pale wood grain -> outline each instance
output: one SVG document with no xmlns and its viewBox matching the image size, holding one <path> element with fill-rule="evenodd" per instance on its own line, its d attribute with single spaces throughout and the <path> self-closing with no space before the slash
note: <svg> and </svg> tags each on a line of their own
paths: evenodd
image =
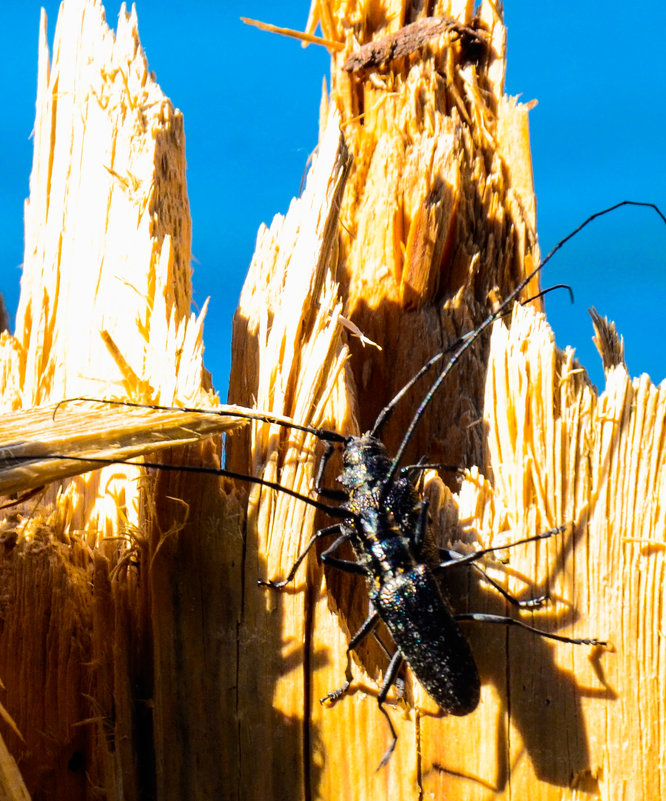
<svg viewBox="0 0 666 801">
<path fill-rule="evenodd" d="M 298 572 L 293 589 L 278 596 L 257 586 L 257 580 L 284 576 L 316 527 L 331 521 L 283 493 L 255 487 L 245 508 L 247 487 L 186 475 L 141 477 L 121 465 L 53 487 L 37 502 L 10 510 L 2 527 L 4 626 L 0 639 L 0 675 L 7 687 L 7 705 L 29 747 L 6 730 L 29 789 L 45 787 L 49 798 L 274 799 L 629 799 L 660 797 L 663 783 L 663 626 L 660 603 L 663 567 L 664 397 L 645 377 L 631 382 L 620 364 L 608 370 L 606 391 L 598 395 L 570 352 L 557 352 L 547 325 L 535 310 L 520 307 L 462 360 L 424 416 L 408 455 L 471 468 L 460 486 L 428 475 L 434 537 L 465 550 L 499 544 L 566 523 L 559 536 L 506 553 L 507 564 L 487 560 L 492 577 L 522 597 L 549 591 L 551 606 L 524 619 L 551 632 L 608 639 L 611 649 L 554 643 L 499 627 L 466 624 L 483 683 L 480 707 L 465 718 L 444 717 L 408 672 L 404 699 L 388 697 L 399 743 L 387 767 L 375 771 L 390 738 L 375 698 L 387 657 L 371 643 L 354 656 L 354 690 L 332 707 L 318 701 L 343 681 L 346 643 L 365 615 L 368 600 L 362 583 L 320 568 L 314 552 Z M 343 69 L 351 53 L 416 21 L 413 4 L 316 0 L 305 28 L 333 44 L 330 94 L 323 98 L 320 141 L 302 196 L 261 232 L 235 319 L 230 399 L 240 405 L 346 434 L 368 429 L 385 403 L 422 363 L 485 318 L 495 297 L 503 298 L 539 260 L 526 105 L 505 96 L 506 34 L 496 3 L 482 1 L 475 21 L 468 0 L 438 4 L 428 12 L 484 31 L 485 57 L 471 64 L 455 39 L 434 36 L 402 57 L 354 74 Z M 202 362 L 202 319 L 189 313 L 189 232 L 182 118 L 149 75 L 132 15 L 122 15 L 115 39 L 94 0 L 68 0 L 59 23 L 51 66 L 42 29 L 34 164 L 26 216 L 26 259 L 16 337 L 0 337 L 0 368 L 7 448 L 14 451 L 23 431 L 33 443 L 47 419 L 32 407 L 79 395 L 193 406 L 213 406 Z M 78 432 L 73 415 L 58 436 L 64 450 L 139 453 L 151 442 L 182 441 L 223 423 L 176 412 L 100 411 Z M 310 495 L 322 448 L 315 436 L 256 420 L 229 440 L 228 465 Z M 456 609 L 505 613 L 504 603 L 481 583 L 470 579 L 452 589 Z M 425 389 L 408 392 L 385 433 L 394 449 Z M 214 464 L 216 445 L 174 453 L 172 460 Z M 350 334 L 355 329 L 382 346 L 378 351 Z M 76 754 L 84 756 L 85 772 L 69 769 Z"/>
<path fill-rule="evenodd" d="M 138 467 L 117 465 L 49 486 L 42 494 L 6 511 L 2 572 L 5 625 L 0 640 L 0 674 L 7 685 L 6 703 L 26 741 L 6 735 L 31 793 L 52 799 L 173 797 L 216 797 L 225 769 L 219 756 L 236 737 L 228 685 L 236 663 L 234 612 L 228 611 L 242 594 L 234 563 L 240 561 L 242 509 L 232 493 L 223 493 L 216 477 L 146 476 Z M 180 413 L 104 407 L 76 415 L 77 404 L 64 404 L 54 418 L 34 407 L 81 396 L 157 404 L 216 407 L 203 362 L 203 312 L 191 315 L 190 222 L 186 187 L 183 119 L 151 75 L 139 41 L 136 13 L 121 12 L 116 34 L 109 29 L 99 0 L 68 0 L 60 9 L 51 59 L 46 41 L 46 17 L 41 20 L 34 159 L 25 214 L 25 253 L 16 334 L 0 338 L 4 455 L 24 457 L 37 447 L 44 460 L 16 466 L 4 461 L 2 470 L 16 492 L 72 471 L 72 463 L 45 458 L 52 454 L 118 458 L 196 439 L 226 427 L 223 420 Z M 219 447 L 210 442 L 205 447 L 173 452 L 169 458 L 214 466 Z M 194 698 L 205 687 L 204 700 Z"/>
</svg>

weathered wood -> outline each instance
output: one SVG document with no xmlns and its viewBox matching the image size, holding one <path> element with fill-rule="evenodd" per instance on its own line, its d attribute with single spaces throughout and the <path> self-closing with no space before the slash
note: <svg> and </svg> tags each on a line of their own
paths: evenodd
<svg viewBox="0 0 666 801">
<path fill-rule="evenodd" d="M 245 522 L 244 488 L 184 474 L 141 477 L 122 466 L 74 479 L 28 506 L 10 509 L 2 531 L 3 629 L 0 635 L 0 675 L 7 689 L 2 698 L 26 742 L 2 729 L 33 798 L 217 799 L 338 798 L 556 799 L 661 797 L 664 664 L 660 597 L 664 559 L 664 391 L 643 378 L 631 383 L 616 357 L 599 397 L 570 353 L 561 354 L 539 312 L 520 308 L 466 355 L 424 417 L 408 456 L 471 467 L 455 493 L 429 475 L 433 537 L 465 549 L 500 544 L 558 525 L 570 526 L 557 538 L 510 552 L 508 565 L 488 560 L 492 576 L 520 596 L 549 591 L 553 604 L 528 620 L 552 632 L 609 639 L 610 650 L 551 643 L 497 626 L 467 625 L 483 683 L 480 708 L 466 718 L 443 717 L 408 672 L 404 699 L 389 696 L 399 741 L 388 767 L 376 772 L 389 735 L 374 698 L 387 657 L 371 642 L 354 657 L 354 691 L 329 708 L 318 700 L 343 680 L 346 644 L 366 612 L 365 587 L 308 559 L 290 591 L 278 596 L 256 586 L 257 579 L 285 575 L 315 527 L 331 521 L 282 493 L 253 488 Z M 413 4 L 316 0 L 307 31 L 319 24 L 332 52 L 331 92 L 323 101 L 320 143 L 303 194 L 260 235 L 235 322 L 230 398 L 240 404 L 344 433 L 367 429 L 383 405 L 425 360 L 485 318 L 493 296 L 504 297 L 538 261 L 527 115 L 528 107 L 504 96 L 505 32 L 494 2 L 483 0 L 475 22 L 467 0 L 427 10 L 487 34 L 486 47 L 472 63 L 462 41 L 438 35 L 380 71 L 343 69 L 353 51 L 424 26 Z M 3 406 L 23 422 L 34 405 L 82 395 L 193 405 L 212 405 L 202 364 L 201 319 L 189 317 L 189 216 L 185 189 L 182 120 L 148 74 L 132 15 L 122 15 L 114 39 L 95 0 L 67 0 L 58 26 L 54 62 L 50 67 L 43 33 L 31 193 L 26 213 L 26 260 L 16 338 L 0 335 Z M 229 441 L 228 465 L 309 494 L 322 447 L 314 437 L 265 422 L 254 422 Z M 451 591 L 457 609 L 505 613 L 496 594 L 471 578 Z M 406 396 L 385 435 L 394 449 L 424 391 L 421 386 Z M 66 444 L 76 451 L 109 447 L 99 422 Z M 173 453 L 172 462 L 213 464 L 216 445 Z M 167 415 L 175 439 L 184 440 L 191 420 Z M 382 351 L 360 343 L 354 329 L 380 344 Z"/>
<path fill-rule="evenodd" d="M 343 69 L 348 72 L 367 71 L 385 66 L 390 62 L 410 55 L 418 50 L 435 37 L 445 34 L 453 41 L 460 41 L 465 53 L 465 58 L 469 58 L 470 51 L 475 50 L 475 59 L 480 58 L 486 47 L 486 37 L 483 31 L 472 25 L 465 25 L 450 17 L 424 17 L 404 26 L 395 32 L 361 46 L 358 50 L 347 58 L 343 65 Z"/>
<path fill-rule="evenodd" d="M 221 798 L 224 785 L 235 777 L 235 724 L 236 627 L 240 618 L 241 506 L 232 491 L 223 491 L 217 478 L 186 475 L 146 477 L 139 468 L 117 465 L 49 487 L 43 494 L 8 510 L 3 529 L 3 630 L 0 639 L 0 673 L 7 686 L 3 698 L 25 740 L 5 734 L 33 799 L 143 798 Z M 25 216 L 25 258 L 15 338 L 0 334 L 0 355 L 4 416 L 3 458 L 34 452 L 99 457 L 145 453 L 152 442 L 177 444 L 197 439 L 202 428 L 224 430 L 225 420 L 161 411 L 99 407 L 74 417 L 81 404 L 64 404 L 55 415 L 32 407 L 80 396 L 213 408 L 216 404 L 202 362 L 202 316 L 190 315 L 190 221 L 186 189 L 183 120 L 151 76 L 140 44 L 135 13 L 121 12 L 116 35 L 109 30 L 99 0 L 69 0 L 61 7 L 50 64 L 44 16 L 41 25 L 34 161 Z M 71 463 L 47 460 L 2 467 L 17 492 L 71 471 Z M 178 449 L 170 458 L 197 464 L 216 464 L 216 447 L 211 442 L 191 450 Z"/>
<path fill-rule="evenodd" d="M 610 640 L 609 649 L 557 644 L 495 626 L 467 625 L 483 681 L 481 706 L 470 716 L 442 718 L 418 685 L 408 683 L 406 699 L 391 713 L 400 741 L 388 767 L 375 773 L 389 734 L 373 697 L 387 658 L 369 645 L 354 658 L 357 690 L 328 709 L 317 700 L 342 682 L 345 644 L 364 616 L 365 587 L 329 570 L 324 577 L 313 557 L 297 575 L 293 593 L 268 597 L 253 620 L 282 648 L 282 661 L 263 656 L 257 698 L 272 697 L 273 717 L 257 713 L 276 733 L 264 762 L 286 770 L 248 772 L 249 797 L 257 796 L 263 778 L 272 796 L 382 798 L 579 798 L 586 793 L 609 799 L 659 795 L 662 778 L 654 753 L 664 753 L 661 725 L 660 594 L 664 521 L 660 501 L 664 472 L 662 393 L 644 379 L 632 385 L 619 366 L 608 373 L 608 388 L 599 398 L 570 354 L 557 353 L 545 323 L 528 309 L 517 312 L 509 335 L 499 322 L 491 340 L 466 355 L 423 420 L 409 462 L 426 453 L 431 460 L 477 466 L 454 496 L 435 478 L 428 485 L 441 542 L 473 547 L 505 542 L 567 523 L 567 531 L 550 541 L 508 553 L 509 566 L 491 565 L 493 575 L 523 598 L 549 590 L 553 604 L 527 619 L 546 630 Z M 368 429 L 379 410 L 423 361 L 487 315 L 494 287 L 504 296 L 538 261 L 527 118 L 528 108 L 504 96 L 505 32 L 493 3 L 481 3 L 479 23 L 490 37 L 485 57 L 470 65 L 456 41 L 428 39 L 428 47 L 377 72 L 350 73 L 344 69 L 351 50 L 405 35 L 412 7 L 400 1 L 384 6 L 320 0 L 312 6 L 308 33 L 319 23 L 326 41 L 346 41 L 347 50 L 332 53 L 331 95 L 324 102 L 322 129 L 333 112 L 340 114 L 345 141 L 353 160 L 339 209 L 339 240 L 330 248 L 331 275 L 338 280 L 343 315 L 383 349 L 380 353 L 361 345 L 341 329 L 337 348 L 348 346 L 352 356 L 344 372 L 313 381 L 307 317 L 293 315 L 306 286 L 312 314 L 327 306 L 313 290 L 319 251 L 304 276 L 296 214 L 277 221 L 262 235 L 236 321 L 230 398 L 244 404 L 254 396 L 278 411 L 346 431 Z M 284 576 L 311 534 L 296 503 L 256 492 L 251 508 L 260 546 L 246 565 L 247 579 Z M 318 456 L 300 440 L 255 426 L 253 466 L 289 485 L 306 486 Z M 497 594 L 470 580 L 453 599 L 459 608 L 505 614 Z M 386 437 L 394 448 L 424 389 L 404 400 Z M 469 3 L 452 4 L 435 11 L 471 25 Z M 240 369 L 249 359 L 258 361 L 260 379 L 253 384 Z M 324 418 L 318 398 L 332 398 Z M 284 369 L 274 354 L 289 351 Z M 235 450 L 232 457 L 249 466 L 246 455 Z"/>
</svg>

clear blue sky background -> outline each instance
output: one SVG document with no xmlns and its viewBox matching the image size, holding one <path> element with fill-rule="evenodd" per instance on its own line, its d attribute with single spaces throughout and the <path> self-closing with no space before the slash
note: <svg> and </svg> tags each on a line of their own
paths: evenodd
<svg viewBox="0 0 666 801">
<path fill-rule="evenodd" d="M 161 88 L 185 114 L 189 192 L 193 225 L 195 304 L 212 295 L 206 330 L 206 362 L 221 393 L 225 394 L 229 363 L 231 319 L 253 250 L 257 227 L 285 209 L 298 191 L 306 161 L 315 144 L 322 79 L 328 70 L 328 54 L 321 48 L 302 49 L 298 43 L 242 25 L 240 15 L 302 29 L 307 16 L 308 0 L 222 2 L 137 0 L 141 40 Z M 652 4 L 633 19 L 627 17 L 627 4 L 618 0 L 586 4 L 564 0 L 556 4 L 506 0 L 505 16 L 509 32 L 507 92 L 540 102 L 530 115 L 540 243 L 544 253 L 589 214 L 625 198 L 654 201 L 666 211 L 666 79 L 662 44 L 656 32 L 666 30 L 666 4 Z M 553 293 L 546 306 L 560 346 L 572 344 L 597 384 L 603 388 L 603 374 L 593 345 L 587 307 L 592 305 L 615 321 L 624 338 L 630 373 L 648 372 L 657 383 L 666 376 L 663 315 L 666 280 L 666 228 L 650 211 L 624 210 L 599 222 L 578 237 L 548 266 L 543 283 L 567 282 L 573 287 L 577 303 L 572 307 L 563 293 Z M 12 317 L 16 309 L 23 248 L 23 201 L 28 193 L 36 80 L 39 7 L 46 6 L 51 42 L 59 2 L 4 3 L 0 38 L 5 110 L 0 135 L 2 159 L 0 203 L 0 286 Z M 106 0 L 107 18 L 114 29 L 120 4 Z"/>
</svg>

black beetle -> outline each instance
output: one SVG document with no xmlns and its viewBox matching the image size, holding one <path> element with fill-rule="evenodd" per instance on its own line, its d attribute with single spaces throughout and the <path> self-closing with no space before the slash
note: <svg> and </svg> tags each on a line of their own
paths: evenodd
<svg viewBox="0 0 666 801">
<path fill-rule="evenodd" d="M 422 685 L 444 711 L 458 716 L 471 713 L 479 703 L 480 681 L 474 658 L 457 622 L 471 620 L 519 626 L 547 638 L 574 644 L 606 645 L 595 638 L 570 638 L 541 631 L 512 618 L 479 613 L 453 614 L 434 575 L 450 567 L 474 562 L 495 548 L 464 555 L 451 551 L 441 551 L 442 561 L 432 563 L 426 555 L 424 544 L 429 506 L 418 491 L 412 476 L 426 466 L 398 467 L 415 428 L 441 384 L 465 352 L 494 321 L 504 315 L 529 282 L 568 240 L 593 220 L 624 205 L 650 206 L 666 221 L 654 204 L 624 201 L 591 216 L 564 238 L 476 329 L 459 340 L 449 351 L 452 355 L 431 386 L 412 419 L 393 460 L 377 435 L 398 402 L 420 377 L 445 357 L 443 352 L 432 357 L 380 413 L 371 431 L 362 436 L 344 439 L 343 470 L 338 479 L 345 491 L 329 490 L 321 486 L 324 470 L 335 441 L 340 441 L 340 435 L 322 431 L 316 433 L 330 444 L 317 472 L 316 488 L 319 496 L 342 503 L 328 508 L 326 513 L 343 521 L 315 533 L 285 579 L 258 582 L 274 589 L 284 589 L 317 539 L 337 535 L 335 541 L 321 555 L 322 563 L 366 577 L 371 608 L 370 614 L 348 644 L 346 680 L 341 688 L 328 694 L 321 702 L 337 700 L 351 685 L 351 651 L 383 621 L 396 646 L 377 697 L 378 705 L 391 730 L 392 740 L 378 767 L 387 763 L 398 737 L 383 704 L 404 660 Z M 483 576 L 510 602 L 520 607 L 535 608 L 547 599 L 543 596 L 522 602 L 512 597 L 479 568 Z M 332 555 L 345 542 L 350 542 L 358 561 L 344 560 Z M 563 526 L 503 547 L 549 537 L 564 530 Z"/>
<path fill-rule="evenodd" d="M 385 765 L 394 749 L 398 737 L 383 704 L 404 660 L 440 708 L 453 715 L 466 715 L 473 711 L 479 702 L 480 680 L 473 656 L 458 623 L 471 620 L 517 626 L 547 638 L 575 644 L 605 645 L 597 639 L 574 639 L 541 631 L 513 618 L 479 613 L 454 614 L 442 593 L 435 574 L 454 566 L 471 564 L 510 602 L 522 608 L 536 608 L 547 599 L 543 596 L 524 601 L 513 598 L 475 563 L 483 556 L 501 548 L 490 548 L 463 555 L 451 550 L 441 550 L 439 560 L 433 560 L 424 547 L 429 508 L 416 483 L 427 464 L 399 467 L 408 443 L 434 394 L 465 352 L 493 322 L 504 315 L 529 282 L 568 240 L 594 219 L 624 205 L 649 206 L 666 220 L 655 204 L 624 201 L 592 215 L 556 245 L 548 255 L 477 328 L 460 339 L 452 348 L 431 358 L 380 413 L 371 431 L 362 436 L 345 437 L 336 432 L 299 425 L 293 426 L 328 443 L 315 483 L 319 497 L 338 502 L 332 506 L 266 480 L 222 469 L 187 467 L 188 471 L 224 475 L 283 491 L 341 521 L 316 532 L 283 580 L 260 580 L 258 584 L 279 590 L 293 579 L 299 566 L 318 539 L 337 535 L 333 543 L 320 555 L 324 564 L 365 577 L 372 611 L 348 644 L 346 678 L 344 685 L 323 698 L 321 702 L 337 700 L 351 684 L 351 652 L 383 621 L 396 645 L 376 700 L 391 729 L 392 740 L 379 765 Z M 395 457 L 391 459 L 378 433 L 401 398 L 423 375 L 444 359 L 447 352 L 452 354 L 416 410 Z M 322 487 L 325 468 L 335 443 L 343 445 L 343 471 L 337 480 L 344 488 L 343 492 Z M 344 542 L 351 542 L 357 561 L 344 560 L 333 555 Z M 552 536 L 564 530 L 564 526 L 506 545 L 502 549 Z M 270 415 L 250 411 L 244 416 L 282 425 L 291 425 Z M 143 462 L 144 466 L 170 470 L 183 470 L 180 466 Z M 106 463 L 110 460 L 86 458 L 81 461 Z"/>
</svg>

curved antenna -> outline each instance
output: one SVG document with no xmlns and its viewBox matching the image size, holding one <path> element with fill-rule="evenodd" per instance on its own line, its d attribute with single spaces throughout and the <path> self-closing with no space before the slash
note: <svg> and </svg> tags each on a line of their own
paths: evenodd
<svg viewBox="0 0 666 801">
<path fill-rule="evenodd" d="M 548 287 L 542 290 L 535 295 L 523 301 L 521 305 L 524 305 L 532 301 L 543 297 L 553 291 L 560 289 L 566 289 L 568 292 L 571 304 L 573 305 L 575 301 L 573 290 L 571 286 L 567 284 L 560 283 Z M 504 313 L 508 314 L 509 310 Z"/>
<path fill-rule="evenodd" d="M 204 409 L 189 407 L 153 405 L 127 401 L 100 399 L 81 396 L 61 400 L 56 404 L 53 414 L 54 421 L 60 406 L 77 401 L 96 403 L 103 403 L 112 405 L 171 412 L 175 411 L 222 416 L 228 415 L 244 419 L 255 420 L 293 429 L 312 434 L 323 441 L 345 443 L 348 438 L 331 430 L 297 424 L 290 419 L 238 407 L 222 409 Z"/>
<path fill-rule="evenodd" d="M 438 353 L 425 363 L 420 369 L 393 397 L 380 412 L 370 433 L 373 436 L 377 436 L 379 431 L 387 421 L 398 403 L 417 381 L 448 353 L 452 352 L 459 347 L 475 333 L 469 332 Z M 566 284 L 556 284 L 541 291 L 522 302 L 525 304 L 543 297 L 550 292 L 559 289 L 567 289 L 572 303 L 574 303 L 574 296 L 572 288 Z M 511 310 L 507 308 L 498 315 L 500 318 L 509 314 Z"/>
<path fill-rule="evenodd" d="M 589 216 L 570 233 L 556 244 L 547 255 L 509 294 L 499 307 L 494 311 L 474 330 L 459 340 L 451 358 L 432 385 L 413 417 L 395 456 L 390 469 L 384 480 L 382 495 L 385 496 L 395 477 L 399 463 L 419 421 L 442 383 L 464 353 L 492 323 L 504 314 L 509 305 L 562 247 L 568 241 L 594 220 L 624 206 L 652 207 L 666 225 L 666 218 L 656 204 L 638 201 L 624 200 Z M 429 360 L 425 367 L 430 368 L 442 354 Z M 399 394 L 404 394 L 405 388 Z"/>
<path fill-rule="evenodd" d="M 20 457 L 15 457 L 15 461 L 22 462 L 37 458 L 41 460 L 47 458 L 57 460 L 96 464 L 103 466 L 118 464 L 155 469 L 168 472 L 187 472 L 225 477 L 244 481 L 251 484 L 255 484 L 284 493 L 334 517 L 354 518 L 354 514 L 348 510 L 343 510 L 339 507 L 330 506 L 274 482 L 261 478 L 235 472 L 227 469 L 192 465 L 172 465 L 164 463 L 144 461 L 140 462 L 108 458 L 52 454 L 36 456 L 24 455 Z M 92 467 L 88 470 L 98 469 Z"/>
</svg>

